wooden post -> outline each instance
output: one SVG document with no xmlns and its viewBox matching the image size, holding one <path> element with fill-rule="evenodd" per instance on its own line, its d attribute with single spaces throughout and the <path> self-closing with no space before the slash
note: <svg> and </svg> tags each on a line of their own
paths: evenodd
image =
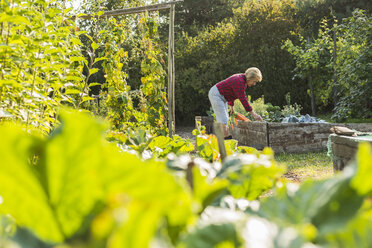
<svg viewBox="0 0 372 248">
<path fill-rule="evenodd" d="M 172 64 L 173 68 L 172 73 L 172 93 L 173 101 L 172 105 L 173 113 L 173 132 L 174 134 L 176 130 L 175 115 L 175 62 L 174 57 L 175 51 L 174 53 L 175 47 L 175 40 L 174 42 L 175 34 L 174 30 L 175 12 L 175 4 L 172 4 L 171 7 L 171 15 L 173 19 L 172 24 L 172 52 Z"/>
<path fill-rule="evenodd" d="M 186 173 L 186 179 L 189 184 L 190 187 L 193 191 L 194 186 L 194 182 L 193 173 L 192 171 L 194 166 L 195 166 L 195 163 L 192 161 L 188 163 Z"/>
<path fill-rule="evenodd" d="M 217 138 L 218 142 L 219 151 L 221 156 L 221 162 L 225 159 L 227 155 L 225 146 L 224 141 L 223 128 L 221 123 L 214 123 L 213 126 L 214 132 Z"/>
<path fill-rule="evenodd" d="M 169 120 L 168 124 L 169 132 L 170 137 L 172 137 L 174 133 L 174 112 L 175 114 L 174 107 L 174 74 L 175 76 L 174 67 L 174 19 L 175 11 L 174 4 L 171 4 L 170 10 L 169 29 L 168 55 L 168 116 Z"/>
</svg>

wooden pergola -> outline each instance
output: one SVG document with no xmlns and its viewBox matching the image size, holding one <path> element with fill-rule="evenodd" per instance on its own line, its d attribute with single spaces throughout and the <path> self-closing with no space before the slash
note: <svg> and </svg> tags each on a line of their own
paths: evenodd
<svg viewBox="0 0 372 248">
<path fill-rule="evenodd" d="M 175 128 L 175 73 L 174 50 L 174 30 L 175 8 L 175 4 L 182 2 L 184 0 L 177 0 L 175 1 L 169 2 L 138 7 L 129 8 L 109 11 L 104 12 L 104 14 L 100 15 L 82 15 L 78 18 L 86 19 L 107 17 L 114 16 L 118 16 L 132 14 L 146 12 L 163 10 L 168 9 L 170 10 L 169 27 L 168 55 L 168 122 L 169 134 L 171 138 L 174 134 Z"/>
</svg>

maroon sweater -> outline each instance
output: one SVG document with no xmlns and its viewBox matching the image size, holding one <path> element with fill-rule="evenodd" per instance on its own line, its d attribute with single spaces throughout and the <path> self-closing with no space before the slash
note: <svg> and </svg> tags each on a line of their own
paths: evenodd
<svg viewBox="0 0 372 248">
<path fill-rule="evenodd" d="M 245 91 L 247 87 L 246 82 L 246 78 L 243 72 L 239 74 L 235 74 L 224 80 L 216 84 L 220 94 L 225 98 L 230 106 L 234 106 L 234 100 L 239 99 L 242 104 L 247 112 L 253 111 L 252 110 L 252 108 L 249 103 L 247 97 L 245 93 Z"/>
</svg>

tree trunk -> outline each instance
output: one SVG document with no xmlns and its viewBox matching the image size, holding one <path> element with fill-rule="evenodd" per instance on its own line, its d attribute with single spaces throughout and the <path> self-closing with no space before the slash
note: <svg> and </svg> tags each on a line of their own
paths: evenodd
<svg viewBox="0 0 372 248">
<path fill-rule="evenodd" d="M 315 118 L 316 114 L 316 111 L 315 98 L 313 85 L 312 80 L 312 76 L 310 72 L 308 78 L 308 79 L 310 90 L 311 98 L 311 102 L 312 114 Z"/>
<path fill-rule="evenodd" d="M 337 45 L 336 41 L 337 37 L 336 38 L 336 33 L 334 30 L 333 37 L 333 43 L 334 47 L 333 50 L 333 103 L 335 108 L 337 105 L 338 100 L 337 99 L 338 90 L 337 83 L 336 65 L 337 57 Z"/>
</svg>

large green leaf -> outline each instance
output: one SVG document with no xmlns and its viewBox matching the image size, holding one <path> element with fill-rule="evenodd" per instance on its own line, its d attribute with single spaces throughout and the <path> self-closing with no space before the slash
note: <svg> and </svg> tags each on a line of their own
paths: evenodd
<svg viewBox="0 0 372 248">
<path fill-rule="evenodd" d="M 203 158 L 210 161 L 214 161 L 221 156 L 220 155 L 218 148 L 218 144 L 217 137 L 214 135 L 198 135 L 196 138 L 196 143 L 197 147 L 198 155 Z"/>
<path fill-rule="evenodd" d="M 107 194 L 124 193 L 135 199 L 143 201 L 151 202 L 151 204 L 160 204 L 164 206 L 164 212 L 167 212 L 172 222 L 183 222 L 190 212 L 191 196 L 190 192 L 185 191 L 186 182 L 178 179 L 170 173 L 163 162 L 157 162 L 153 161 L 143 162 L 135 155 L 116 152 L 108 151 L 107 162 L 105 168 L 101 173 L 102 180 L 104 181 Z M 184 210 L 179 212 L 178 207 Z"/>
<path fill-rule="evenodd" d="M 358 195 L 350 186 L 351 173 L 344 173 L 336 177 L 323 181 L 307 181 L 297 190 L 299 186 L 291 184 L 278 190 L 278 194 L 274 197 L 267 198 L 262 202 L 259 214 L 264 217 L 278 223 L 283 226 L 294 226 L 301 229 L 301 227 L 311 225 L 315 226 L 318 230 L 318 239 L 324 235 L 335 232 L 343 228 L 350 220 L 354 218 L 355 214 L 361 207 L 364 198 Z"/>
<path fill-rule="evenodd" d="M 192 233 L 187 236 L 182 247 L 189 248 L 204 248 L 227 247 L 240 247 L 241 243 L 237 230 L 233 223 L 223 223 L 219 224 L 212 224 L 202 227 L 195 229 Z"/>
<path fill-rule="evenodd" d="M 98 213 L 92 212 L 98 202 L 109 202 L 112 197 L 123 197 L 129 200 L 120 202 L 119 214 L 114 219 L 118 228 L 114 229 L 109 238 L 116 241 L 110 244 L 114 247 L 147 247 L 162 221 L 166 219 L 171 226 L 184 226 L 188 221 L 192 213 L 192 200 L 190 191 L 185 190 L 186 181 L 179 181 L 168 170 L 163 162 L 148 161 L 144 162 L 134 155 L 120 152 L 116 146 L 105 141 L 102 136 L 103 125 L 98 123 L 85 113 L 72 113 L 62 112 L 61 117 L 61 126 L 56 129 L 45 142 L 37 147 L 38 155 L 35 166 L 28 163 L 31 153 L 31 148 L 35 146 L 35 137 L 27 136 L 23 131 L 1 128 L 2 140 L 0 178 L 6 187 L 0 188 L 0 195 L 3 202 L 0 206 L 0 213 L 12 215 L 18 224 L 26 227 L 35 232 L 38 237 L 49 242 L 59 242 L 85 231 L 86 227 L 84 224 L 90 215 L 94 216 Z M 124 220 L 121 216 L 127 216 Z"/>
<path fill-rule="evenodd" d="M 359 147 L 358 152 L 356 157 L 357 159 L 357 163 L 358 165 L 356 174 L 352 180 L 351 184 L 352 186 L 359 194 L 364 195 L 369 193 L 370 195 L 372 192 L 372 152 L 371 145 L 368 143 L 363 143 L 359 145 Z"/>
<path fill-rule="evenodd" d="M 124 153 L 119 153 L 114 146 L 105 150 L 107 159 L 104 170 L 100 174 L 104 185 L 105 191 L 107 196 L 117 196 L 127 200 L 122 202 L 121 215 L 114 219 L 117 224 L 118 228 L 114 230 L 110 236 L 110 247 L 148 247 L 160 225 L 166 218 L 171 226 L 182 226 L 186 224 L 192 213 L 191 204 L 191 193 L 185 190 L 185 183 L 176 179 L 167 169 L 163 163 L 153 161 L 143 162 L 135 155 Z M 123 215 L 127 217 L 124 219 L 120 218 Z"/>
<path fill-rule="evenodd" d="M 0 180 L 1 184 L 0 191 L 0 196 L 2 199 L 2 204 L 0 204 L 0 214 L 8 214 L 15 218 L 18 225 L 26 227 L 32 230 L 40 237 L 46 240 L 58 242 L 63 240 L 63 235 L 53 211 L 49 204 L 49 200 L 45 191 L 42 185 L 34 172 L 32 166 L 28 163 L 32 156 L 32 148 L 34 144 L 39 142 L 36 137 L 28 134 L 19 128 L 14 127 L 0 126 L 0 136 L 2 140 L 0 143 Z"/>
<path fill-rule="evenodd" d="M 234 156 L 228 157 L 224 162 L 221 170 L 218 174 L 219 177 L 228 179 L 230 183 L 228 189 L 234 198 L 245 198 L 249 200 L 255 199 L 265 191 L 273 187 L 275 181 L 281 176 L 284 171 L 284 168 L 276 164 L 272 157 L 272 156 L 267 155 L 263 154 L 253 154 Z"/>
<path fill-rule="evenodd" d="M 372 236 L 370 235 L 372 231 L 372 211 L 371 209 L 368 211 L 364 211 L 357 213 L 354 219 L 350 223 L 340 230 L 334 233 L 327 235 L 323 238 L 322 243 L 331 247 L 349 248 L 372 247 Z"/>
<path fill-rule="evenodd" d="M 91 211 L 96 203 L 102 196 L 102 192 L 100 184 L 100 175 L 99 171 L 105 162 L 103 154 L 103 125 L 99 124 L 87 114 L 81 113 L 71 113 L 61 112 L 61 124 L 50 137 L 44 152 L 41 157 L 39 166 L 48 196 L 51 207 L 55 214 L 66 237 L 70 237 L 79 229 L 85 218 Z"/>
</svg>

